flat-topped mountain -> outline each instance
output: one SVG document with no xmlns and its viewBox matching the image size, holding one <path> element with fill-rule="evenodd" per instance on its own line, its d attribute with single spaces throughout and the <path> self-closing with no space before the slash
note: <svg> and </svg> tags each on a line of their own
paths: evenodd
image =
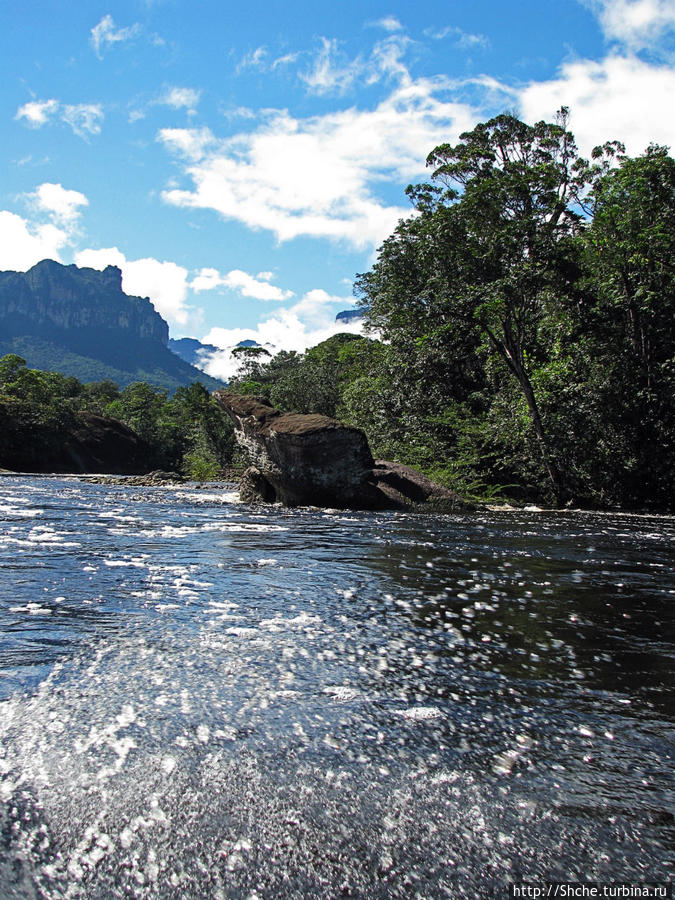
<svg viewBox="0 0 675 900">
<path fill-rule="evenodd" d="M 148 299 L 126 295 L 122 289 L 122 272 L 112 265 L 102 271 L 44 260 L 25 273 L 10 271 L 0 272 L 0 354 L 17 353 L 25 359 L 29 367 L 53 371 L 75 376 L 84 382 L 109 379 L 123 386 L 135 381 L 143 381 L 170 390 L 199 380 L 210 389 L 223 385 L 175 355 L 168 347 L 169 337 L 168 325 Z"/>
</svg>

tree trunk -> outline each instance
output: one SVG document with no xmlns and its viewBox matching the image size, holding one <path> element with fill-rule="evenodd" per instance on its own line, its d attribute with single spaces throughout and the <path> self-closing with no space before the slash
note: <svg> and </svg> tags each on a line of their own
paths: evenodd
<svg viewBox="0 0 675 900">
<path fill-rule="evenodd" d="M 559 508 L 570 498 L 564 486 L 563 478 L 553 458 L 538 408 L 533 388 L 524 369 L 519 372 L 514 369 L 514 373 L 525 396 L 542 457 L 551 485 L 556 504 Z"/>
<path fill-rule="evenodd" d="M 551 489 L 557 506 L 562 506 L 570 499 L 569 494 L 564 485 L 564 480 L 553 457 L 543 424 L 533 388 L 522 361 L 522 355 L 517 347 L 513 345 L 511 330 L 508 323 L 502 323 L 505 337 L 504 341 L 499 340 L 489 327 L 483 325 L 489 338 L 517 380 L 520 386 L 527 403 L 543 462 L 551 485 Z"/>
</svg>

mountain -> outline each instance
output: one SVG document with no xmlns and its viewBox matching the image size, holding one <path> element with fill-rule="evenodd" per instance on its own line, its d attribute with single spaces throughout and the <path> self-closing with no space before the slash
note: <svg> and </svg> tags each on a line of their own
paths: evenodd
<svg viewBox="0 0 675 900">
<path fill-rule="evenodd" d="M 201 343 L 200 341 L 194 338 L 182 338 L 180 339 L 169 339 L 168 344 L 169 349 L 186 362 L 199 368 L 201 363 L 205 362 L 204 357 L 219 351 L 219 348 L 214 345 Z"/>
<path fill-rule="evenodd" d="M 25 273 L 10 271 L 0 272 L 0 356 L 14 352 L 25 359 L 29 367 L 73 375 L 83 382 L 109 379 L 121 386 L 137 381 L 144 381 L 169 391 L 200 380 L 210 390 L 223 385 L 172 353 L 168 346 L 168 325 L 147 299 L 126 295 L 122 289 L 122 272 L 112 265 L 102 271 L 44 260 Z"/>
<path fill-rule="evenodd" d="M 337 313 L 335 320 L 337 322 L 349 323 L 363 318 L 363 311 L 360 309 L 352 309 L 350 310 L 345 310 Z"/>
</svg>

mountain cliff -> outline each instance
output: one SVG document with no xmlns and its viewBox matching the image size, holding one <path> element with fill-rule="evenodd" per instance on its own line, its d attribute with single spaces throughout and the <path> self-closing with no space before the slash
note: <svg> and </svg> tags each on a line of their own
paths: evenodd
<svg viewBox="0 0 675 900">
<path fill-rule="evenodd" d="M 0 354 L 17 353 L 24 358 L 29 366 L 75 376 L 84 382 L 109 379 L 123 386 L 135 381 L 145 381 L 168 390 L 200 380 L 209 389 L 222 385 L 183 360 L 168 349 L 169 336 L 168 325 L 147 298 L 129 296 L 122 291 L 122 274 L 119 268 L 111 266 L 102 271 L 44 260 L 25 273 L 10 271 L 0 272 Z"/>
<path fill-rule="evenodd" d="M 128 296 L 122 291 L 122 274 L 119 268 L 110 265 L 104 271 L 63 265 L 50 260 L 44 260 L 25 273 L 8 271 L 0 273 L 0 318 L 3 328 L 29 325 L 39 328 L 57 328 L 62 330 L 87 329 L 127 332 L 129 336 L 156 341 L 166 347 L 168 343 L 168 325 L 156 311 L 148 299 Z"/>
</svg>

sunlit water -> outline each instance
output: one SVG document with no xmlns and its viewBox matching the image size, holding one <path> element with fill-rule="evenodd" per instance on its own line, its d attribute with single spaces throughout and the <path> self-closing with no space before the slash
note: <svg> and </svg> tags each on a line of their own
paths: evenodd
<svg viewBox="0 0 675 900">
<path fill-rule="evenodd" d="M 673 816 L 673 630 L 675 522 L 672 518 L 512 511 L 445 516 L 256 508 L 238 504 L 231 488 L 102 486 L 72 479 L 0 478 L 0 895 L 5 898 L 260 898 L 379 898 L 506 897 L 506 884 L 520 879 L 650 881 L 672 878 Z"/>
</svg>

